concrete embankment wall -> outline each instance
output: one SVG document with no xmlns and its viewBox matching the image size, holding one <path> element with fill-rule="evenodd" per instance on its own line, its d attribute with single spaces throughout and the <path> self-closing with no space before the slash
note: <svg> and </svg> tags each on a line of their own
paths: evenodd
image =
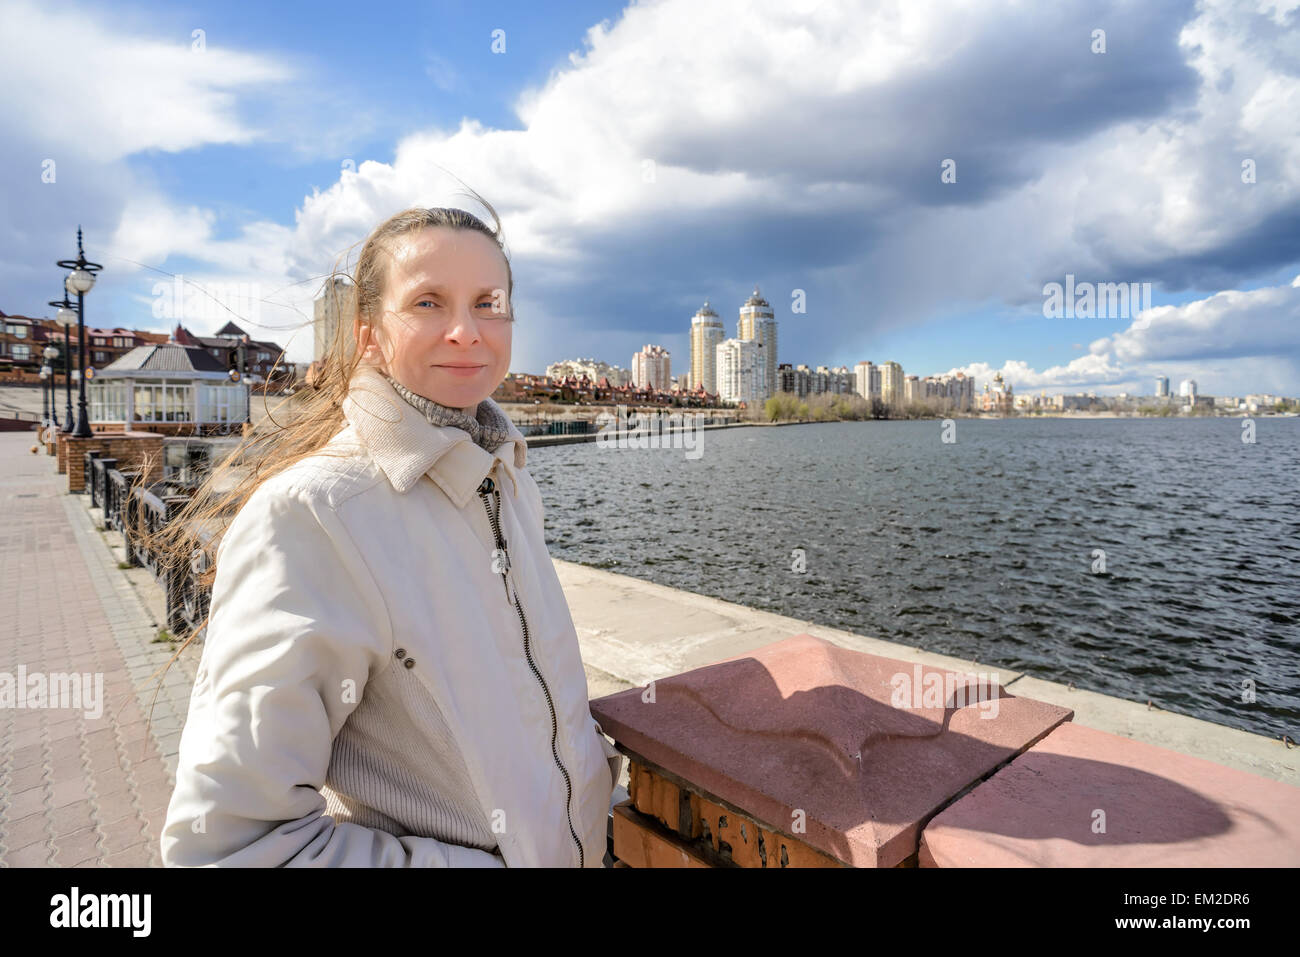
<svg viewBox="0 0 1300 957">
<path fill-rule="evenodd" d="M 1289 748 L 1282 741 L 1098 693 L 1071 688 L 986 662 L 967 661 L 763 611 L 558 559 L 555 563 L 578 633 L 582 655 L 588 671 L 589 698 L 595 698 L 706 665 L 800 633 L 808 633 L 852 650 L 964 672 L 996 673 L 1001 684 L 1009 693 L 1071 708 L 1077 724 L 1120 735 L 1291 784 L 1300 785 L 1300 747 Z"/>
</svg>

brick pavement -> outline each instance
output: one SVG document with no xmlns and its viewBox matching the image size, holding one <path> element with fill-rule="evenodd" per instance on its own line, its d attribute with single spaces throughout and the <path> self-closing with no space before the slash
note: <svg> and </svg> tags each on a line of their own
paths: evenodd
<svg viewBox="0 0 1300 957">
<path fill-rule="evenodd" d="M 52 457 L 30 454 L 31 434 L 0 432 L 0 671 L 11 675 L 58 672 L 102 675 L 103 699 L 98 716 L 83 708 L 0 707 L 0 866 L 159 866 L 158 839 L 173 785 L 179 734 L 185 718 L 197 647 L 172 666 L 154 704 L 152 728 L 145 724 L 158 681 L 150 676 L 171 657 L 172 644 L 152 642 L 159 627 L 117 562 L 121 556 L 112 551 L 117 535 L 97 531 L 85 496 L 66 494 L 66 476 L 57 475 Z"/>
</svg>

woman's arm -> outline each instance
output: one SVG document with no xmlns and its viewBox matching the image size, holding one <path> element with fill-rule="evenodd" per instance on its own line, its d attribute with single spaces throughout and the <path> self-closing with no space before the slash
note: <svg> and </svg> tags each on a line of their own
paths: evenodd
<svg viewBox="0 0 1300 957">
<path fill-rule="evenodd" d="M 362 697 L 368 679 L 391 665 L 393 638 L 384 601 L 352 540 L 329 504 L 315 504 L 303 491 L 278 491 L 267 484 L 252 495 L 229 527 L 220 546 L 203 653 L 180 746 L 176 784 L 162 833 L 161 856 L 167 866 L 506 866 L 499 855 L 418 835 L 403 837 L 325 816 L 324 785 L 334 739 Z"/>
</svg>

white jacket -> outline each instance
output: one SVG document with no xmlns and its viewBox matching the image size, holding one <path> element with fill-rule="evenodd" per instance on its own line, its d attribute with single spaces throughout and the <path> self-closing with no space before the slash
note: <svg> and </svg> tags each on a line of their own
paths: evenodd
<svg viewBox="0 0 1300 957">
<path fill-rule="evenodd" d="M 576 632 L 544 539 L 541 493 L 525 466 L 527 442 L 512 425 L 510 441 L 488 454 L 459 429 L 433 426 L 370 367 L 362 366 L 342 406 L 346 425 L 324 449 L 263 483 L 236 516 L 219 544 L 209 624 L 180 746 L 177 778 L 161 837 L 162 859 L 167 866 L 602 866 L 611 798 L 623 761 L 591 716 Z M 401 757 L 436 755 L 440 766 L 460 769 L 464 803 L 491 820 L 499 852 L 457 844 L 436 833 L 401 833 L 402 809 L 448 780 L 420 779 L 425 761 Z M 346 740 L 353 755 L 386 749 L 400 769 L 336 795 L 331 772 Z M 480 488 L 486 476 L 500 489 L 500 550 Z M 326 812 L 326 797 L 355 813 L 340 821 Z M 353 818 L 395 822 L 388 828 L 359 825 Z"/>
</svg>

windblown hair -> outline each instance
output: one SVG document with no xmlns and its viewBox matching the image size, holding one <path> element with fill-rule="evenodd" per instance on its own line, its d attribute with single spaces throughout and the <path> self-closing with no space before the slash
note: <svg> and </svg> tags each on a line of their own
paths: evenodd
<svg viewBox="0 0 1300 957">
<path fill-rule="evenodd" d="M 375 228 L 363 244 L 352 274 L 340 270 L 338 262 L 322 286 L 338 319 L 310 384 L 294 391 L 290 418 L 281 423 L 270 409 L 265 419 L 246 432 L 238 446 L 211 471 L 187 504 L 157 532 L 138 527 L 134 535 L 158 558 L 158 568 L 202 568 L 197 580 L 209 591 L 216 577 L 216 553 L 222 537 L 241 508 L 264 482 L 309 456 L 330 453 L 322 448 L 346 425 L 341 405 L 361 358 L 357 348 L 357 323 L 370 323 L 375 330 L 383 329 L 382 307 L 393 247 L 403 236 L 434 227 L 479 231 L 493 240 L 506 258 L 508 315 L 513 322 L 513 277 L 497 211 L 471 188 L 470 193 L 491 214 L 493 228 L 469 212 L 458 208 L 411 208 L 395 214 Z M 159 675 L 207 628 L 210 613 L 186 637 Z M 317 337 L 327 331 L 317 328 Z"/>
</svg>

